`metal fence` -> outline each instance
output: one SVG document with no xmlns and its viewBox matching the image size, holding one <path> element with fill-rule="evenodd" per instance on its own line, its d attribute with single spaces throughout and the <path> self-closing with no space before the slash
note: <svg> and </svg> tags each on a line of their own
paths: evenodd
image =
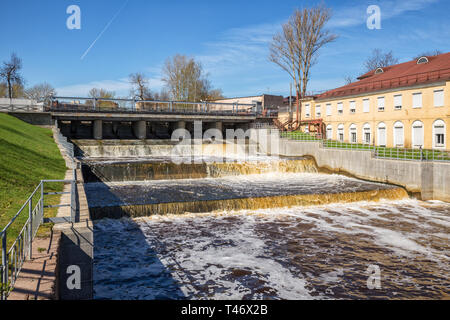
<svg viewBox="0 0 450 320">
<path fill-rule="evenodd" d="M 46 208 L 70 207 L 71 213 L 70 218 L 70 222 L 75 222 L 76 207 L 75 190 L 76 186 L 75 173 L 74 171 L 74 180 L 42 180 L 23 205 L 1 232 L 1 246 L 2 258 L 0 268 L 1 275 L 0 294 L 0 300 L 6 300 L 9 294 L 13 289 L 24 262 L 28 259 L 32 259 L 32 242 L 35 237 L 40 226 L 44 221 L 44 212 Z M 27 215 L 27 218 L 19 233 L 16 237 L 8 249 L 8 234 L 14 223 L 17 223 L 18 218 Z M 70 194 L 70 204 L 45 205 L 45 197 L 53 195 L 62 195 L 65 194 Z M 71 184 L 70 192 L 46 192 L 45 185 L 51 183 Z"/>
<path fill-rule="evenodd" d="M 382 146 L 376 146 L 372 144 L 366 144 L 356 143 L 326 139 L 323 139 L 320 135 L 316 135 L 299 132 L 280 132 L 280 137 L 299 141 L 310 142 L 319 142 L 322 148 L 331 148 L 344 150 L 363 151 L 371 151 L 374 158 L 385 159 L 408 160 L 413 161 L 427 161 L 446 162 L 450 162 L 450 150 L 414 148 L 416 149 L 408 148 L 390 148 Z"/>
<path fill-rule="evenodd" d="M 176 101 L 148 100 L 124 99 L 91 98 L 71 97 L 50 97 L 46 102 L 44 107 L 45 111 L 60 112 L 114 112 L 141 113 L 171 113 L 194 114 L 236 115 L 256 115 L 258 111 L 256 104 L 229 103 L 224 103 L 205 101 L 198 102 Z"/>
</svg>

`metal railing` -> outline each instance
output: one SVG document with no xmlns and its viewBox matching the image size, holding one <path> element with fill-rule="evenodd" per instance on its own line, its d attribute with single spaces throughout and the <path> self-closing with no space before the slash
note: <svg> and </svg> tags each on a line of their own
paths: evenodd
<svg viewBox="0 0 450 320">
<path fill-rule="evenodd" d="M 32 243 L 40 226 L 44 221 L 44 209 L 49 208 L 70 207 L 71 212 L 70 217 L 70 222 L 75 222 L 76 206 L 75 190 L 76 186 L 76 176 L 74 171 L 74 180 L 42 180 L 23 205 L 1 232 L 1 246 L 2 258 L 0 268 L 0 300 L 6 300 L 8 296 L 14 287 L 24 262 L 28 259 L 32 259 Z M 26 213 L 27 218 L 19 233 L 15 238 L 10 247 L 8 249 L 8 232 L 15 222 Z M 70 194 L 70 204 L 45 205 L 45 196 L 56 195 L 62 195 L 65 194 Z M 45 192 L 45 183 L 56 183 L 71 184 L 70 192 Z"/>
<path fill-rule="evenodd" d="M 148 100 L 124 99 L 94 98 L 74 97 L 50 97 L 46 102 L 44 110 L 54 112 L 116 112 L 139 113 L 168 113 L 199 114 L 230 115 L 254 116 L 258 113 L 257 104 L 228 103 L 205 101 L 196 102 L 178 101 Z"/>
<path fill-rule="evenodd" d="M 0 112 L 42 112 L 43 110 L 43 105 L 17 105 L 11 104 L 13 105 L 0 105 Z"/>
<path fill-rule="evenodd" d="M 311 134 L 299 132 L 280 132 L 280 137 L 305 142 L 319 142 L 321 147 L 345 150 L 360 151 L 371 151 L 374 158 L 402 160 L 421 161 L 450 162 L 450 150 L 416 148 L 402 148 L 394 147 L 390 148 L 382 146 L 378 146 L 367 143 L 357 143 L 327 139 L 323 139 L 320 135 Z"/>
</svg>

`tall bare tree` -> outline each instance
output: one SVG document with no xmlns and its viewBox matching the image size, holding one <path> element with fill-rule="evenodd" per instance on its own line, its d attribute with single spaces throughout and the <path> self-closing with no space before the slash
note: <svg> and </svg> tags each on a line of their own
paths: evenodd
<svg viewBox="0 0 450 320">
<path fill-rule="evenodd" d="M 384 53 L 379 49 L 374 49 L 371 56 L 364 62 L 364 72 L 369 72 L 378 68 L 388 67 L 389 66 L 393 65 L 398 64 L 399 60 L 398 59 L 394 57 L 393 52 L 391 51 Z"/>
<path fill-rule="evenodd" d="M 20 73 L 22 66 L 22 61 L 14 52 L 11 55 L 10 61 L 5 61 L 0 69 L 0 78 L 6 83 L 8 91 L 8 95 L 9 99 L 14 98 L 14 85 L 18 88 L 23 88 L 24 79 Z"/>
<path fill-rule="evenodd" d="M 134 73 L 129 75 L 129 82 L 131 83 L 132 87 L 132 95 L 134 98 L 138 98 L 140 100 L 151 100 L 153 99 L 153 95 L 149 87 L 148 86 L 148 80 L 143 73 Z"/>
<path fill-rule="evenodd" d="M 436 49 L 436 50 L 429 51 L 423 52 L 420 54 L 414 57 L 413 60 L 416 60 L 420 58 L 425 56 L 426 57 L 435 56 L 439 55 L 443 53 L 442 51 Z"/>
<path fill-rule="evenodd" d="M 211 88 L 211 84 L 203 70 L 202 65 L 192 58 L 189 58 L 183 55 L 176 55 L 173 57 L 168 59 L 165 64 L 163 70 L 163 80 L 165 83 L 169 93 L 172 98 L 178 101 L 192 101 L 207 100 L 209 96 L 217 96 L 218 91 Z"/>
<path fill-rule="evenodd" d="M 316 63 L 319 49 L 325 45 L 335 40 L 338 37 L 325 29 L 326 23 L 331 19 L 331 10 L 323 5 L 319 5 L 315 7 L 295 10 L 293 14 L 286 23 L 282 25 L 282 31 L 275 35 L 270 46 L 270 51 L 269 60 L 278 65 L 290 75 L 293 79 L 297 95 L 297 122 L 301 121 L 301 106 L 300 97 L 304 98 L 306 95 L 308 83 L 310 79 L 310 69 Z"/>
<path fill-rule="evenodd" d="M 34 86 L 25 90 L 25 96 L 29 99 L 35 100 L 39 102 L 43 101 L 48 97 L 56 95 L 56 91 L 50 84 L 46 83 L 42 83 Z"/>
</svg>

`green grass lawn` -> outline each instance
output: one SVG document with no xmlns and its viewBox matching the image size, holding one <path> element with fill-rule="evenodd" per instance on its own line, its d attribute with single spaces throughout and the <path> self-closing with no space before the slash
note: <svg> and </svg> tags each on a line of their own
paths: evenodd
<svg viewBox="0 0 450 320">
<path fill-rule="evenodd" d="M 63 179 L 66 171 L 65 163 L 56 144 L 53 139 L 51 130 L 31 125 L 9 115 L 0 113 L 0 232 L 18 211 L 41 181 L 45 179 Z M 8 245 L 17 236 L 27 219 L 28 211 L 26 208 L 13 224 L 8 232 Z M 62 184 L 52 184 L 44 191 L 62 191 Z M 46 200 L 46 205 L 59 203 L 59 196 L 55 196 Z M 46 216 L 55 215 L 56 209 L 46 210 Z"/>
</svg>

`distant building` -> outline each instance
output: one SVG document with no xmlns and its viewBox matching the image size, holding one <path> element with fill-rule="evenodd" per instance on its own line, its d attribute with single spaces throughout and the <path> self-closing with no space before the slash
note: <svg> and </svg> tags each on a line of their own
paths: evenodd
<svg viewBox="0 0 450 320">
<path fill-rule="evenodd" d="M 216 100 L 213 102 L 225 103 L 229 103 L 252 104 L 257 104 L 259 111 L 262 111 L 268 109 L 274 109 L 278 110 L 278 108 L 283 107 L 283 96 L 280 96 L 263 94 L 262 95 L 252 96 L 241 97 L 227 98 Z"/>
<path fill-rule="evenodd" d="M 359 77 L 357 81 L 336 89 L 331 90 L 302 102 L 301 120 L 323 119 L 326 127 L 326 137 L 330 139 L 353 143 L 374 144 L 380 146 L 393 147 L 437 149 L 449 149 L 450 143 L 450 53 L 435 56 L 423 57 L 412 61 L 373 70 Z"/>
</svg>

